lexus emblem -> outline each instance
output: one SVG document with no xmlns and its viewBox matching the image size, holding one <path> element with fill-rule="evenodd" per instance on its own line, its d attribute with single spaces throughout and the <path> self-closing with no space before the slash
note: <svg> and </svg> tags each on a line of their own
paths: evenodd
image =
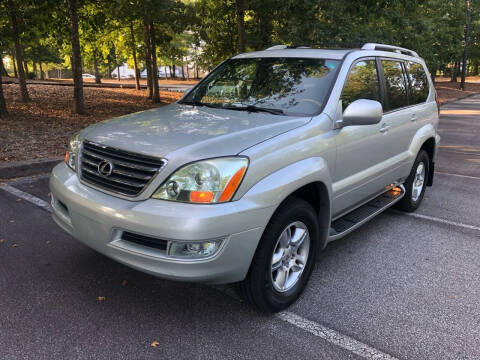
<svg viewBox="0 0 480 360">
<path fill-rule="evenodd" d="M 102 160 L 98 165 L 97 170 L 100 175 L 107 177 L 111 175 L 113 170 L 114 166 L 112 162 L 106 160 Z"/>
</svg>

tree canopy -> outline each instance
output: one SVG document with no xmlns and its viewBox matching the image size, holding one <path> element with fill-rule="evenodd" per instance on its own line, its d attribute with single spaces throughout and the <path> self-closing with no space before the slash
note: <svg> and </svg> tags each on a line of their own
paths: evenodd
<svg viewBox="0 0 480 360">
<path fill-rule="evenodd" d="M 52 69 L 75 70 L 74 61 L 82 71 L 94 73 L 97 81 L 102 77 L 110 77 L 113 70 L 124 62 L 135 68 L 138 89 L 140 72 L 146 69 L 151 99 L 158 102 L 155 86 L 158 78 L 157 67 L 169 68 L 171 76 L 175 76 L 180 67 L 182 77 L 195 76 L 201 71 L 208 71 L 224 60 L 243 50 L 250 51 L 259 50 L 275 44 L 300 45 L 314 45 L 320 47 L 355 47 L 366 42 L 375 42 L 393 44 L 415 50 L 424 58 L 433 74 L 439 71 L 455 75 L 458 71 L 464 48 L 467 0 L 366 0 L 362 1 L 338 0 L 147 0 L 5 0 L 0 3 L 0 53 L 2 57 L 8 56 L 10 65 L 2 72 L 19 77 L 23 101 L 29 101 L 25 78 L 32 77 L 42 78 Z M 480 59 L 480 20 L 480 0 L 472 0 L 468 71 L 477 75 Z M 74 28 L 78 29 L 78 45 L 75 41 Z"/>
</svg>

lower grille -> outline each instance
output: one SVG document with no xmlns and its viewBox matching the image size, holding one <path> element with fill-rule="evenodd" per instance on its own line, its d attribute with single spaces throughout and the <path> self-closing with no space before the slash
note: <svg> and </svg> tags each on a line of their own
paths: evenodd
<svg viewBox="0 0 480 360">
<path fill-rule="evenodd" d="M 81 154 L 81 164 L 80 169 L 81 179 L 88 183 L 109 191 L 132 197 L 141 193 L 146 186 L 166 163 L 166 160 L 129 152 L 87 141 L 84 141 Z"/>
<path fill-rule="evenodd" d="M 166 251 L 168 241 L 138 234 L 129 232 L 123 232 L 121 238 L 122 240 L 135 243 L 141 245 Z"/>
</svg>

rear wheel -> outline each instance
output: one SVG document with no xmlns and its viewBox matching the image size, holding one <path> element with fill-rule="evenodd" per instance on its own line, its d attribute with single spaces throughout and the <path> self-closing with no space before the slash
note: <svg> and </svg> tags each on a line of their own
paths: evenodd
<svg viewBox="0 0 480 360">
<path fill-rule="evenodd" d="M 246 278 L 240 285 L 240 289 L 244 298 L 262 311 L 269 312 L 276 312 L 284 309 L 294 302 L 302 292 L 312 272 L 317 252 L 318 224 L 317 216 L 312 206 L 303 200 L 295 198 L 290 198 L 276 212 L 265 229 Z"/>
<path fill-rule="evenodd" d="M 404 184 L 406 192 L 404 197 L 397 203 L 396 207 L 401 210 L 408 212 L 413 212 L 419 207 L 423 199 L 428 179 L 430 164 L 430 160 L 426 151 L 422 150 L 418 153 L 410 174 Z"/>
</svg>

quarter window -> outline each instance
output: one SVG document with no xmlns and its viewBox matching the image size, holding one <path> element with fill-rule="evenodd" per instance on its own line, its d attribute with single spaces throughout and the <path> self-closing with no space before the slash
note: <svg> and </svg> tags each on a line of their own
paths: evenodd
<svg viewBox="0 0 480 360">
<path fill-rule="evenodd" d="M 382 60 L 382 64 L 386 85 L 386 103 L 384 106 L 385 110 L 388 111 L 403 107 L 408 106 L 408 102 L 406 86 L 405 79 L 402 67 L 402 63 L 398 61 L 388 60 Z"/>
<path fill-rule="evenodd" d="M 375 100 L 380 102 L 379 80 L 375 60 L 362 60 L 356 63 L 352 68 L 346 82 L 342 96 L 342 102 L 343 110 L 352 102 L 359 99 L 366 99 Z"/>
<path fill-rule="evenodd" d="M 410 104 L 417 104 L 421 103 L 426 102 L 429 92 L 429 85 L 427 76 L 423 67 L 421 64 L 414 62 L 408 62 L 406 63 L 409 80 L 409 84 Z"/>
</svg>

